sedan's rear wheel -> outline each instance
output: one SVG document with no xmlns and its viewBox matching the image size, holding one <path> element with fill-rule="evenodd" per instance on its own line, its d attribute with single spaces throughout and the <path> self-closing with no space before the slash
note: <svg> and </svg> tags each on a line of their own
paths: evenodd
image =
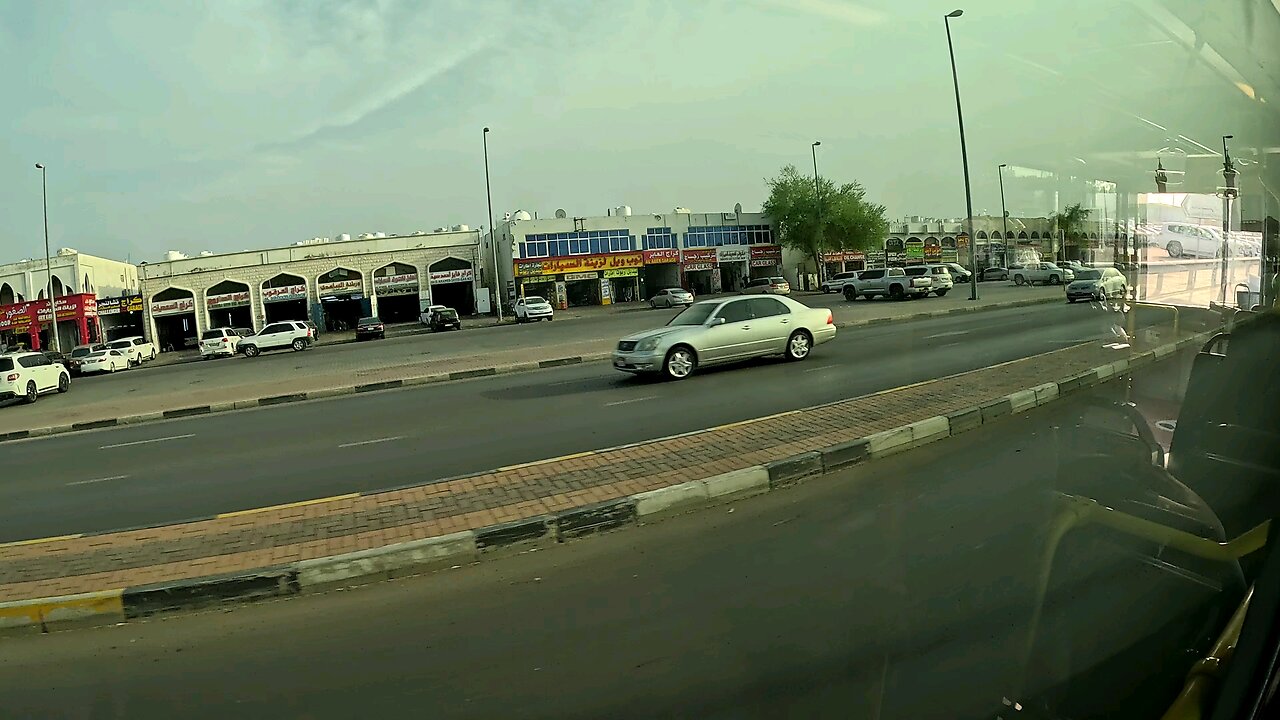
<svg viewBox="0 0 1280 720">
<path fill-rule="evenodd" d="M 810 353 L 812 348 L 812 339 L 807 331 L 799 330 L 792 333 L 788 340 L 786 350 L 786 356 L 788 360 L 797 361 L 805 359 Z"/>
<path fill-rule="evenodd" d="M 300 351 L 305 350 L 307 345 L 305 340 L 298 338 L 291 342 L 291 346 L 294 351 Z"/>
<path fill-rule="evenodd" d="M 1014 275 L 1013 279 L 1015 284 L 1020 286 L 1026 283 L 1025 279 L 1022 275 L 1018 274 L 1019 275 Z"/>
<path fill-rule="evenodd" d="M 70 383 L 69 375 L 63 374 L 59 376 L 58 389 L 59 394 L 68 392 Z"/>
<path fill-rule="evenodd" d="M 847 301 L 853 301 L 857 299 L 858 295 L 856 288 L 851 285 L 846 285 L 843 289 L 843 295 Z"/>
<path fill-rule="evenodd" d="M 243 348 L 244 354 L 248 357 L 257 357 L 260 353 L 260 349 L 255 345 L 248 345 Z"/>
<path fill-rule="evenodd" d="M 673 380 L 679 380 L 687 377 L 695 370 L 697 363 L 696 358 L 691 350 L 687 347 L 679 346 L 668 352 L 663 365 L 663 372 L 666 377 Z"/>
<path fill-rule="evenodd" d="M 1183 254 L 1183 247 L 1180 241 L 1172 240 L 1166 246 L 1166 251 L 1169 256 L 1173 258 L 1180 258 Z"/>
</svg>

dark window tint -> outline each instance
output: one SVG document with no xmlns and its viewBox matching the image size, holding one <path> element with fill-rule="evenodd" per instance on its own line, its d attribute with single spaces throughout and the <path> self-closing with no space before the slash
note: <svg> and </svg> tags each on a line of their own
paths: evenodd
<svg viewBox="0 0 1280 720">
<path fill-rule="evenodd" d="M 770 282 L 768 278 L 759 278 L 751 280 L 748 284 L 750 286 L 759 286 L 766 285 Z"/>
<path fill-rule="evenodd" d="M 25 368 L 32 368 L 48 364 L 48 360 L 42 355 L 33 355 L 19 358 L 19 364 Z"/>
<path fill-rule="evenodd" d="M 764 298 L 754 299 L 749 302 L 752 315 L 756 318 L 772 317 L 789 313 L 789 308 L 783 303 L 773 298 Z"/>
<path fill-rule="evenodd" d="M 132 345 L 139 346 L 145 343 L 145 339 L 137 338 L 132 341 Z"/>
<path fill-rule="evenodd" d="M 261 334 L 270 334 L 289 331 L 290 327 L 288 324 L 282 323 L 277 323 L 266 326 L 262 331 Z"/>
<path fill-rule="evenodd" d="M 209 330 L 205 331 L 202 335 L 202 339 L 208 340 L 211 339 L 216 339 L 220 338 L 224 336 L 224 332 L 221 328 L 216 330 Z"/>
<path fill-rule="evenodd" d="M 912 267 L 906 269 L 905 273 L 909 276 L 923 276 L 929 273 L 929 269 L 925 267 Z"/>
<path fill-rule="evenodd" d="M 727 323 L 739 322 L 751 319 L 751 311 L 748 301 L 734 301 L 728 303 L 722 307 L 718 313 L 718 317 L 724 318 Z"/>
<path fill-rule="evenodd" d="M 710 315 L 715 306 L 711 303 L 699 303 L 690 306 L 670 321 L 667 325 L 674 326 L 685 326 L 700 325 L 704 323 Z"/>
<path fill-rule="evenodd" d="M 869 270 L 862 273 L 859 277 L 864 280 L 884 278 L 885 274 L 885 270 Z"/>
<path fill-rule="evenodd" d="M 900 277 L 905 275 L 904 269 L 898 268 L 893 268 L 888 271 L 888 275 L 892 277 Z"/>
<path fill-rule="evenodd" d="M 10 358 L 0 358 L 0 372 L 5 372 L 13 370 L 14 368 L 13 360 Z"/>
</svg>

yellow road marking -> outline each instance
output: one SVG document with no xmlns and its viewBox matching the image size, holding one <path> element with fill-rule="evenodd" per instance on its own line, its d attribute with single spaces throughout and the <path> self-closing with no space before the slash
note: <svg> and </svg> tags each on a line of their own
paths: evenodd
<svg viewBox="0 0 1280 720">
<path fill-rule="evenodd" d="M 83 534 L 71 534 L 67 535 L 55 536 L 2 543 L 0 543 L 0 548 L 8 548 L 67 540 L 77 539 L 83 537 Z"/>
<path fill-rule="evenodd" d="M 350 493 L 346 494 L 276 505 L 223 513 L 216 515 L 215 519 L 221 519 L 272 511 L 307 506 L 360 497 L 362 493 Z"/>
<path fill-rule="evenodd" d="M 595 455 L 598 451 L 593 450 L 565 455 L 557 457 L 506 466 L 497 468 L 494 472 L 501 472 L 537 466 L 549 463 Z"/>
</svg>

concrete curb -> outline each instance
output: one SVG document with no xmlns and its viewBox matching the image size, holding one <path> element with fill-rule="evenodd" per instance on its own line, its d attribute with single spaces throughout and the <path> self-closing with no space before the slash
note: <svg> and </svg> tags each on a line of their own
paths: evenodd
<svg viewBox="0 0 1280 720">
<path fill-rule="evenodd" d="M 1203 332 L 1139 355 L 1060 380 L 1028 388 L 943 416 L 936 416 L 825 448 L 734 471 L 608 501 L 463 532 L 244 572 L 87 594 L 0 603 L 0 632 L 42 632 L 76 625 L 109 624 L 170 612 L 314 592 L 337 586 L 354 586 L 477 561 L 498 551 L 516 551 L 558 543 L 651 520 L 669 514 L 713 506 L 752 495 L 784 489 L 812 477 L 832 473 L 872 459 L 888 456 L 957 435 L 1011 414 L 1025 412 L 1206 341 L 1214 332 Z"/>
<path fill-rule="evenodd" d="M 137 424 L 167 419 L 174 419 L 290 403 L 467 379 L 520 373 L 610 359 L 612 350 L 553 359 L 515 363 L 460 371 L 435 373 L 404 378 L 249 399 L 136 414 L 64 425 L 39 427 L 0 434 L 0 443 L 64 433 Z M 950 315 L 1012 308 L 1058 302 L 1061 297 L 1025 299 L 974 307 L 963 307 L 919 313 L 893 318 L 877 318 L 836 323 L 837 328 L 845 329 L 945 317 Z"/>
</svg>

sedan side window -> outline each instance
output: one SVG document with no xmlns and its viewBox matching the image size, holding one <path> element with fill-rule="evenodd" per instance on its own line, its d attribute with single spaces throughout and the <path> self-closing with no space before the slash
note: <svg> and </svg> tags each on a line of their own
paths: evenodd
<svg viewBox="0 0 1280 720">
<path fill-rule="evenodd" d="M 19 358 L 19 364 L 25 368 L 30 368 L 38 366 L 44 363 L 39 362 L 44 356 L 37 356 L 36 355 Z"/>
<path fill-rule="evenodd" d="M 277 323 L 277 324 L 268 325 L 268 326 L 264 328 L 261 334 L 265 335 L 270 334 L 281 332 L 287 329 L 284 324 Z"/>
<path fill-rule="evenodd" d="M 731 301 L 720 308 L 716 316 L 724 318 L 726 323 L 730 323 L 746 321 L 751 319 L 751 311 L 747 301 Z"/>
<path fill-rule="evenodd" d="M 786 305 L 777 299 L 765 297 L 749 301 L 751 314 L 757 319 L 788 314 L 790 311 Z"/>
</svg>

